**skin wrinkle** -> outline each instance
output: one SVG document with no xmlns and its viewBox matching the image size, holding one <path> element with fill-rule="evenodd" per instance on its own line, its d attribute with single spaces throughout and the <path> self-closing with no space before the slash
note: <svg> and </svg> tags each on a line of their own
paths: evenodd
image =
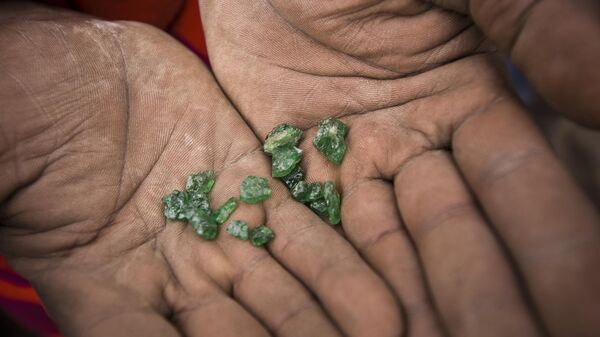
<svg viewBox="0 0 600 337">
<path fill-rule="evenodd" d="M 519 15 L 517 19 L 517 25 L 513 36 L 508 44 L 507 51 L 508 55 L 514 56 L 514 51 L 515 47 L 521 38 L 528 22 L 530 22 L 529 18 L 535 9 L 543 0 L 532 0 L 531 4 L 524 8 L 522 12 Z"/>
</svg>

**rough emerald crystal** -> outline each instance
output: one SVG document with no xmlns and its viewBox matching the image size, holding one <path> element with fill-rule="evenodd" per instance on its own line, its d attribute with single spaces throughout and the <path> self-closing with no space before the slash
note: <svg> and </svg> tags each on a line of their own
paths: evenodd
<svg viewBox="0 0 600 337">
<path fill-rule="evenodd" d="M 241 240 L 248 240 L 249 234 L 248 226 L 246 222 L 239 220 L 234 220 L 228 225 L 227 230 L 228 234 Z"/>
<path fill-rule="evenodd" d="M 255 204 L 263 201 L 270 197 L 272 192 L 270 186 L 269 188 L 268 180 L 262 177 L 253 176 L 249 176 L 244 179 L 241 185 L 240 190 L 240 199 L 245 202 L 251 204 Z"/>
<path fill-rule="evenodd" d="M 329 118 L 320 122 L 318 130 L 313 142 L 313 143 L 317 150 L 327 157 L 330 161 L 338 165 L 341 163 L 345 154 L 346 150 L 345 138 L 349 129 L 344 123 L 337 119 L 333 118 Z"/>
<path fill-rule="evenodd" d="M 330 224 L 339 224 L 341 218 L 341 214 L 340 210 L 341 206 L 341 198 L 334 185 L 331 181 L 324 182 L 323 191 L 323 195 L 326 202 L 328 220 Z"/>
<path fill-rule="evenodd" d="M 187 216 L 187 219 L 190 225 L 193 227 L 197 234 L 207 240 L 213 240 L 216 238 L 218 230 L 218 225 L 210 215 L 198 209 L 194 211 L 190 211 Z"/>
<path fill-rule="evenodd" d="M 203 193 L 187 193 L 187 203 L 186 208 L 197 209 L 199 209 L 203 211 L 208 214 L 210 214 L 211 213 L 208 195 Z"/>
<path fill-rule="evenodd" d="M 185 219 L 185 212 L 188 201 L 188 197 L 186 192 L 176 190 L 162 198 L 164 208 L 163 213 L 166 218 L 172 220 L 181 220 Z"/>
<path fill-rule="evenodd" d="M 227 200 L 224 204 L 213 213 L 213 216 L 217 224 L 222 224 L 226 222 L 230 215 L 234 212 L 237 207 L 237 203 L 235 198 L 231 196 L 231 198 Z"/>
<path fill-rule="evenodd" d="M 301 160 L 302 156 L 302 150 L 292 145 L 275 148 L 272 154 L 272 177 L 283 177 L 287 175 L 293 171 Z"/>
<path fill-rule="evenodd" d="M 300 181 L 292 188 L 291 193 L 294 199 L 302 203 L 308 202 L 309 198 L 310 191 L 309 189 L 309 185 L 304 181 Z"/>
<path fill-rule="evenodd" d="M 309 207 L 316 213 L 321 216 L 326 216 L 327 214 L 327 204 L 325 200 L 325 199 L 320 199 L 310 202 Z"/>
<path fill-rule="evenodd" d="M 308 197 L 307 201 L 310 202 L 318 200 L 322 198 L 323 197 L 321 185 L 319 182 L 314 182 L 310 184 L 309 183 L 308 190 L 309 190 Z"/>
<path fill-rule="evenodd" d="M 287 188 L 291 190 L 297 183 L 303 180 L 304 180 L 304 172 L 301 166 L 297 165 L 295 169 L 292 172 L 285 176 L 281 178 L 282 182 L 287 186 Z"/>
<path fill-rule="evenodd" d="M 213 170 L 208 170 L 189 176 L 186 185 L 186 190 L 191 193 L 199 193 L 208 194 L 211 190 L 215 182 L 215 176 Z"/>
<path fill-rule="evenodd" d="M 295 146 L 298 142 L 302 136 L 302 130 L 293 126 L 289 124 L 281 124 L 273 129 L 268 135 L 263 146 L 264 151 L 268 154 L 272 154 L 275 149 L 282 146 Z"/>
<path fill-rule="evenodd" d="M 250 232 L 249 238 L 251 243 L 255 246 L 262 246 L 272 240 L 275 236 L 273 232 L 270 228 L 263 225 L 256 227 L 255 229 Z"/>
</svg>

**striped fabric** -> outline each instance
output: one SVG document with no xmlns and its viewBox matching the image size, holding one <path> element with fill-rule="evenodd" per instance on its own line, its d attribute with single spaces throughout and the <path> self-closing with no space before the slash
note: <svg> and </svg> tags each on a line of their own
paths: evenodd
<svg viewBox="0 0 600 337">
<path fill-rule="evenodd" d="M 145 22 L 164 29 L 193 51 L 208 64 L 207 52 L 197 0 L 183 0 L 179 1 L 169 0 L 121 0 L 117 1 L 73 0 L 47 0 L 42 2 L 54 6 L 74 9 L 109 20 L 131 20 Z M 0 257 L 0 308 L 10 317 L 27 329 L 42 336 L 53 337 L 62 336 L 47 315 L 36 293 L 27 281 L 14 272 L 4 258 Z M 172 10 L 161 10 L 162 5 L 172 7 L 175 2 L 177 7 Z M 139 11 L 135 8 L 146 8 Z"/>
</svg>

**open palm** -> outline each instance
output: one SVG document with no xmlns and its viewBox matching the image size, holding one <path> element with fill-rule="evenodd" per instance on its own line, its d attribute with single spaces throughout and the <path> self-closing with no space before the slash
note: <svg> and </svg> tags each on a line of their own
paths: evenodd
<svg viewBox="0 0 600 337">
<path fill-rule="evenodd" d="M 411 336 L 535 336 L 549 333 L 556 336 L 594 336 L 600 329 L 594 315 L 600 312 L 600 293 L 596 286 L 600 281 L 600 229 L 597 212 L 566 175 L 537 130 L 499 77 L 494 54 L 468 17 L 416 1 L 288 1 L 268 0 L 248 2 L 221 0 L 201 0 L 201 5 L 211 63 L 221 86 L 255 132 L 263 139 L 274 126 L 287 121 L 305 130 L 303 163 L 309 180 L 335 180 L 343 193 L 342 222 L 345 234 L 394 289 L 405 311 L 404 330 Z M 349 125 L 348 152 L 341 166 L 330 164 L 311 145 L 318 121 L 334 115 Z"/>
<path fill-rule="evenodd" d="M 391 336 L 400 322 L 394 299 L 382 280 L 363 261 L 351 245 L 315 215 L 291 199 L 282 183 L 272 180 L 273 197 L 259 205 L 241 204 L 231 218 L 245 220 L 252 226 L 265 223 L 278 235 L 267 249 L 257 248 L 221 233 L 216 241 L 204 241 L 182 222 L 166 222 L 162 214 L 161 197 L 175 189 L 182 189 L 187 175 L 212 168 L 218 177 L 210 199 L 215 208 L 232 196 L 238 196 L 240 183 L 248 174 L 268 177 L 271 169 L 258 140 L 222 94 L 209 73 L 195 56 L 164 34 L 146 26 L 129 23 L 108 23 L 66 12 L 57 12 L 25 4 L 10 4 L 3 7 L 0 30 L 0 84 L 2 101 L 2 163 L 0 249 L 18 271 L 31 281 L 63 333 L 68 336 L 330 336 L 342 336 L 341 330 L 369 336 L 376 328 Z"/>
</svg>

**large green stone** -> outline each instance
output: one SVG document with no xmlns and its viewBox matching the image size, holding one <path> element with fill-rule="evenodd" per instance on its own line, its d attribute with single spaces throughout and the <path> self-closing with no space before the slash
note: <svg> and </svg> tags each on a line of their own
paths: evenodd
<svg viewBox="0 0 600 337">
<path fill-rule="evenodd" d="M 296 145 L 302 136 L 302 130 L 289 124 L 281 124 L 273 129 L 268 135 L 263 146 L 264 151 L 268 154 L 272 154 L 275 149 L 282 146 Z"/>
<path fill-rule="evenodd" d="M 273 232 L 269 227 L 262 225 L 255 228 L 255 229 L 250 232 L 249 238 L 252 245 L 257 246 L 262 246 L 266 244 L 274 238 L 275 236 Z"/>
<path fill-rule="evenodd" d="M 309 199 L 310 192 L 309 185 L 304 181 L 300 181 L 292 188 L 291 193 L 294 199 L 302 203 L 306 203 Z"/>
<path fill-rule="evenodd" d="M 254 176 L 249 176 L 244 179 L 241 185 L 240 190 L 240 200 L 250 204 L 255 204 L 263 201 L 267 199 L 271 196 L 272 191 L 270 187 L 266 178 Z"/>
<path fill-rule="evenodd" d="M 338 165 L 341 163 L 344 157 L 346 150 L 345 138 L 349 129 L 344 123 L 337 119 L 333 118 L 329 118 L 320 122 L 318 130 L 313 140 L 313 144 L 317 150 L 327 157 L 332 162 Z"/>
<path fill-rule="evenodd" d="M 275 148 L 272 154 L 272 177 L 283 177 L 291 173 L 298 165 L 301 160 L 302 156 L 302 150 L 292 145 L 280 146 L 282 147 Z"/>
<path fill-rule="evenodd" d="M 208 170 L 189 176 L 186 185 L 186 190 L 191 193 L 199 193 L 208 194 L 211 190 L 215 182 L 215 176 L 213 170 Z"/>
<path fill-rule="evenodd" d="M 187 215 L 187 219 L 189 223 L 199 236 L 207 240 L 213 240 L 216 238 L 218 231 L 218 226 L 214 219 L 209 215 L 202 211 L 198 209 L 194 211 L 190 211 Z"/>
<path fill-rule="evenodd" d="M 341 198 L 334 185 L 331 181 L 326 181 L 323 186 L 323 195 L 326 202 L 327 210 L 328 222 L 334 225 L 340 223 L 341 217 Z"/>
<path fill-rule="evenodd" d="M 230 215 L 234 212 L 237 207 L 237 203 L 235 198 L 233 196 L 229 199 L 220 207 L 213 213 L 213 216 L 217 224 L 222 224 L 226 222 Z"/>
<path fill-rule="evenodd" d="M 234 220 L 228 225 L 227 230 L 228 234 L 241 240 L 248 240 L 249 235 L 249 231 L 247 223 L 244 221 L 238 220 Z"/>
<path fill-rule="evenodd" d="M 209 199 L 208 195 L 203 193 L 197 192 L 187 193 L 187 194 L 187 203 L 186 208 L 199 209 L 203 211 L 208 214 L 212 213 L 211 212 L 210 206 Z"/>
<path fill-rule="evenodd" d="M 280 178 L 282 181 L 287 187 L 290 191 L 298 182 L 304 180 L 304 172 L 301 166 L 297 165 L 295 169 L 290 173 L 284 177 Z"/>
<path fill-rule="evenodd" d="M 188 202 L 188 196 L 186 192 L 176 190 L 162 198 L 163 206 L 163 213 L 166 218 L 172 220 L 181 220 L 185 219 L 185 212 Z"/>
</svg>

